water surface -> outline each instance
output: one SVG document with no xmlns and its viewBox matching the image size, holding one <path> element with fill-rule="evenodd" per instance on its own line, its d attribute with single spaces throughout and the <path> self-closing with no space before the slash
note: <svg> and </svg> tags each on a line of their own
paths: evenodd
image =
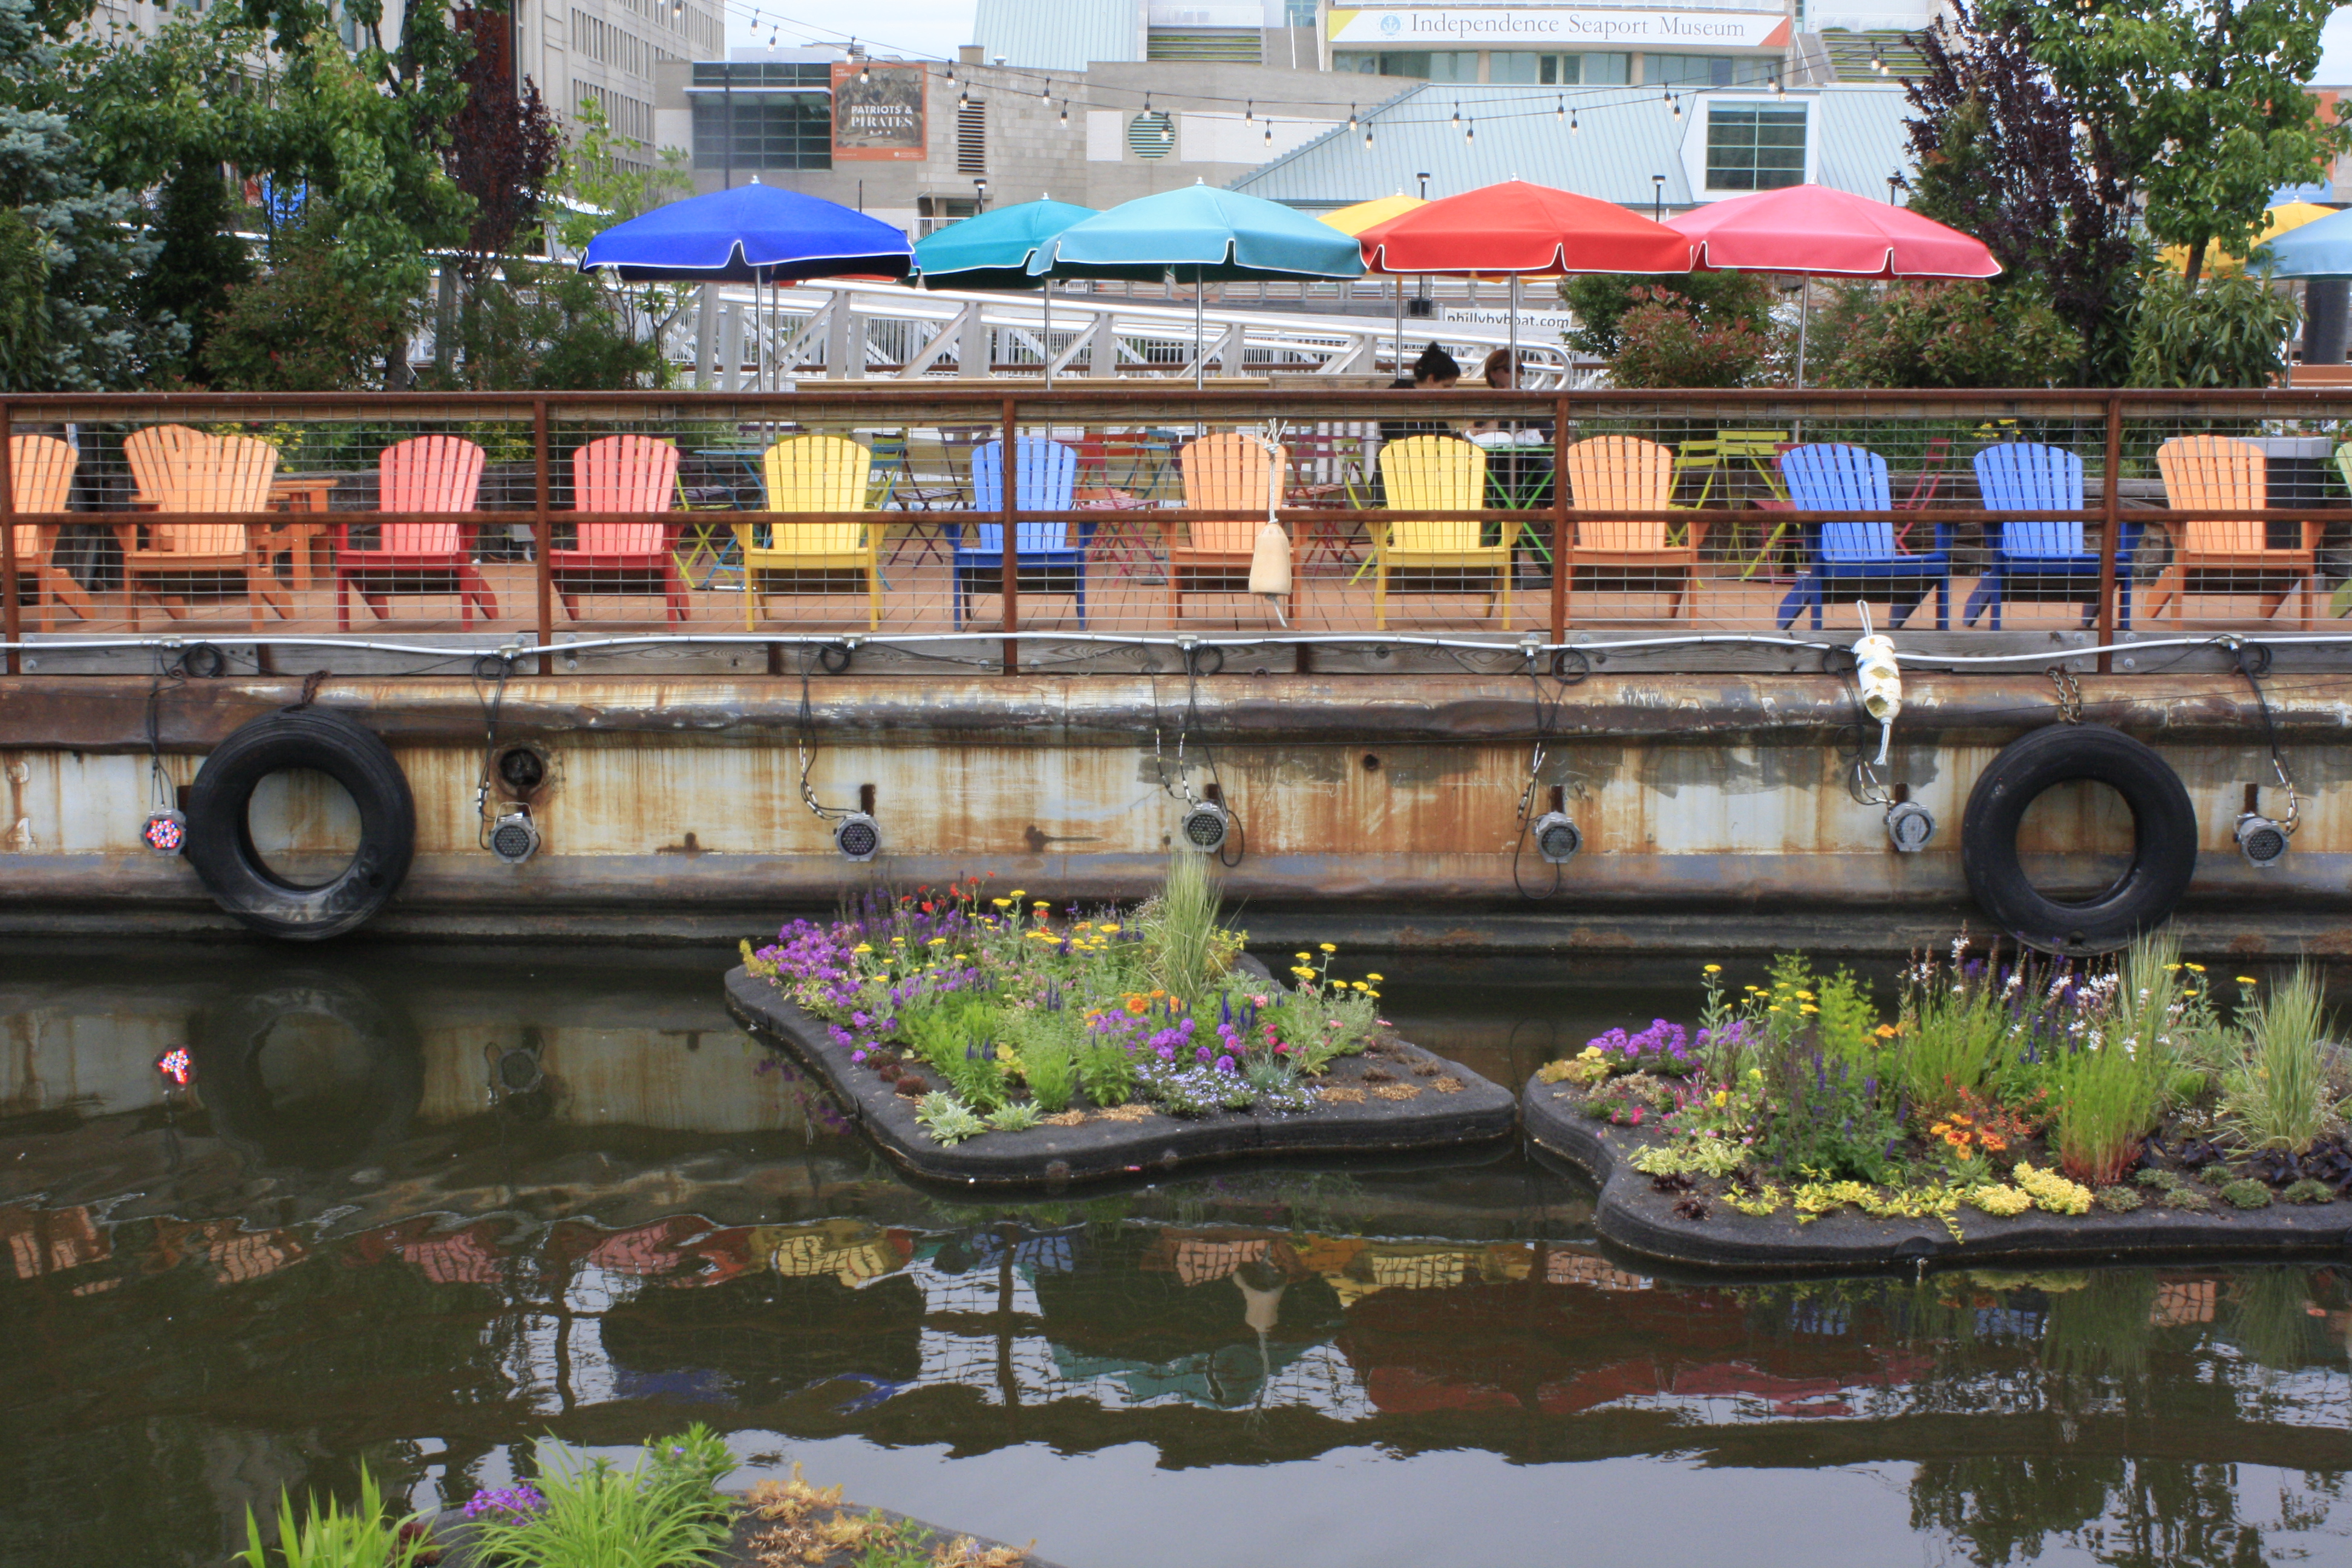
<svg viewBox="0 0 2352 1568">
<path fill-rule="evenodd" d="M 530 1467 L 542 1436 L 611 1452 L 698 1419 L 728 1433 L 749 1478 L 804 1467 L 858 1498 L 1019 1542 L 1071 1568 L 1422 1563 L 2214 1563 L 2350 1561 L 2352 1275 L 2334 1267 L 1990 1273 L 1736 1288 L 1662 1279 L 1593 1241 L 1589 1189 L 1511 1152 L 1416 1169 L 1289 1168 L 1231 1173 L 1044 1204 L 971 1201 L 898 1180 L 803 1079 L 743 1039 L 717 1004 L 723 953 L 144 945 L 0 948 L 0 1563 L 216 1564 L 281 1485 L 350 1492 L 362 1461 L 416 1507 L 459 1500 Z M 1389 960 L 1389 1002 L 1408 1035 L 1507 1083 L 1605 1026 L 1691 1013 L 1688 967 Z M 154 1065 L 176 1046 L 193 1059 L 184 1089 Z"/>
</svg>

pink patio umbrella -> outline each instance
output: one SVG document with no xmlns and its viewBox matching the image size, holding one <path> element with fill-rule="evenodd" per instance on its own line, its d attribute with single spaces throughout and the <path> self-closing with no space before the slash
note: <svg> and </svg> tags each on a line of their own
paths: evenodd
<svg viewBox="0 0 2352 1568">
<path fill-rule="evenodd" d="M 1813 184 L 1800 184 L 1709 204 L 1667 220 L 1667 224 L 1692 240 L 1694 270 L 1730 270 L 1796 274 L 1805 277 L 1796 383 L 1803 384 L 1806 330 L 1810 312 L 1810 281 L 1814 275 L 1870 279 L 1987 279 L 2003 271 L 1986 246 L 1973 237 L 1894 205 Z"/>
</svg>

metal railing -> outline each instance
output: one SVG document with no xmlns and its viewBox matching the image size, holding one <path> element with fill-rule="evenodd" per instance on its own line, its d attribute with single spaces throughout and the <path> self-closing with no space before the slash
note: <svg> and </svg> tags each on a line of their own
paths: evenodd
<svg viewBox="0 0 2352 1568">
<path fill-rule="evenodd" d="M 46 650 L 227 641 L 257 648 L 425 647 L 582 668 L 588 655 L 667 645 L 774 650 L 831 644 L 889 646 L 1023 668 L 1024 646 L 1107 647 L 1420 645 L 1497 651 L 1732 644 L 1810 650 L 1852 640 L 1864 601 L 1878 625 L 1948 631 L 1934 657 L 1952 668 L 2174 641 L 2351 642 L 2352 498 L 2336 454 L 2352 424 L 2347 392 L 1390 392 L 1079 381 L 1051 391 L 1006 381 L 806 384 L 794 393 L 51 395 L 1 398 L 0 571 L 9 671 Z M 1251 593 L 1251 558 L 1269 520 L 1288 549 L 1288 590 Z M 597 479 L 591 445 L 617 435 L 656 468 Z M 2080 505 L 2013 482 L 2021 463 L 2051 484 L 2080 473 Z M 1988 637 L 1994 627 L 2032 636 L 2032 652 Z M 439 462 L 465 493 L 428 493 Z"/>
</svg>

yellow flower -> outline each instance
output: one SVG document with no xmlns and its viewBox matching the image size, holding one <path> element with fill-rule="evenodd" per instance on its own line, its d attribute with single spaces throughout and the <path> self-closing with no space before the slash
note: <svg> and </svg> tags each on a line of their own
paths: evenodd
<svg viewBox="0 0 2352 1568">
<path fill-rule="evenodd" d="M 2206 972 L 2205 965 L 2190 963 L 2185 965 L 2190 972 L 2201 974 Z"/>
<path fill-rule="evenodd" d="M 1121 928 L 1117 923 L 1106 923 L 1099 928 L 1102 933 L 1106 935 L 1115 935 L 1118 933 Z"/>
<path fill-rule="evenodd" d="M 1703 972 L 1711 974 L 1722 973 L 1722 965 L 1711 963 L 1704 966 Z"/>
<path fill-rule="evenodd" d="M 2254 985 L 2260 983 L 2255 977 L 2241 975 L 2234 977 L 2237 984 L 2247 985 Z"/>
<path fill-rule="evenodd" d="M 1033 903 L 1033 909 L 1040 910 L 1049 910 L 1050 906 L 1049 901 L 1040 899 Z"/>
<path fill-rule="evenodd" d="M 942 937 L 936 937 L 928 941 L 926 945 L 934 948 L 947 945 L 947 939 Z"/>
<path fill-rule="evenodd" d="M 1314 972 L 1311 967 L 1302 966 L 1293 966 L 1289 972 L 1301 979 L 1309 979 L 1313 977 Z"/>
<path fill-rule="evenodd" d="M 1898 1032 L 1895 1026 L 1882 1023 L 1874 1032 L 1876 1037 L 1883 1039 L 1895 1037 Z"/>
<path fill-rule="evenodd" d="M 1363 981 L 1355 981 L 1348 984 L 1355 990 L 1361 992 L 1367 989 Z"/>
<path fill-rule="evenodd" d="M 873 951 L 871 944 L 866 942 L 860 942 L 853 951 L 856 955 L 869 955 Z"/>
<path fill-rule="evenodd" d="M 1010 908 L 1012 901 L 1009 898 L 998 898 L 992 900 L 992 906 L 1000 910 Z"/>
<path fill-rule="evenodd" d="M 1811 1001 L 1815 1000 L 1815 994 L 1808 990 L 1800 989 L 1794 994 L 1801 1001 Z"/>
<path fill-rule="evenodd" d="M 1301 963 L 1308 962 L 1311 956 L 1308 952 L 1303 951 L 1294 953 L 1295 958 Z"/>
<path fill-rule="evenodd" d="M 1335 945 L 1328 942 L 1318 944 L 1319 951 L 1327 954 L 1335 953 L 1337 950 Z"/>
<path fill-rule="evenodd" d="M 1016 889 L 1012 890 L 1009 896 L 1012 899 L 1016 900 L 1025 896 L 1025 889 Z"/>
<path fill-rule="evenodd" d="M 1818 1006 L 1808 1003 L 1802 1005 L 1800 1009 L 1801 1014 L 1811 1015 L 1818 1014 L 1819 1010 Z"/>
<path fill-rule="evenodd" d="M 894 935 L 890 940 L 894 945 L 904 945 L 906 939 L 901 935 Z"/>
<path fill-rule="evenodd" d="M 1376 984 L 1385 980 L 1383 975 L 1377 973 L 1368 972 L 1365 978 L 1368 982 Z"/>
<path fill-rule="evenodd" d="M 1727 1091 L 1718 1090 L 1713 1097 L 1713 1103 L 1717 1107 L 1722 1107 L 1727 1105 L 1729 1096 Z"/>
</svg>

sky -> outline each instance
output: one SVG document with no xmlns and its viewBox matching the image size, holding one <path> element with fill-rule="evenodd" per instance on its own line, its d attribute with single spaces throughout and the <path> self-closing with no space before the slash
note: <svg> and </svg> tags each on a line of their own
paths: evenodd
<svg viewBox="0 0 2352 1568">
<path fill-rule="evenodd" d="M 730 47 L 767 44 L 772 35 L 778 45 L 807 42 L 812 37 L 837 37 L 845 17 L 865 18 L 877 30 L 870 40 L 877 55 L 899 54 L 928 58 L 953 58 L 957 47 L 972 41 L 975 0 L 897 0 L 851 12 L 842 6 L 815 5 L 810 0 L 785 0 L 782 11 L 751 0 L 726 0 Z M 2323 34 L 2323 57 L 2315 82 L 2325 86 L 2352 86 L 2352 7 L 2334 14 Z"/>
<path fill-rule="evenodd" d="M 778 47 L 806 43 L 813 37 L 839 39 L 841 28 L 864 20 L 876 28 L 869 44 L 874 54 L 952 60 L 958 47 L 972 41 L 975 0 L 887 0 L 885 4 L 856 7 L 813 4 L 811 0 L 784 0 L 782 10 L 756 0 L 722 0 L 729 18 L 730 47 L 767 46 L 772 34 Z"/>
</svg>

